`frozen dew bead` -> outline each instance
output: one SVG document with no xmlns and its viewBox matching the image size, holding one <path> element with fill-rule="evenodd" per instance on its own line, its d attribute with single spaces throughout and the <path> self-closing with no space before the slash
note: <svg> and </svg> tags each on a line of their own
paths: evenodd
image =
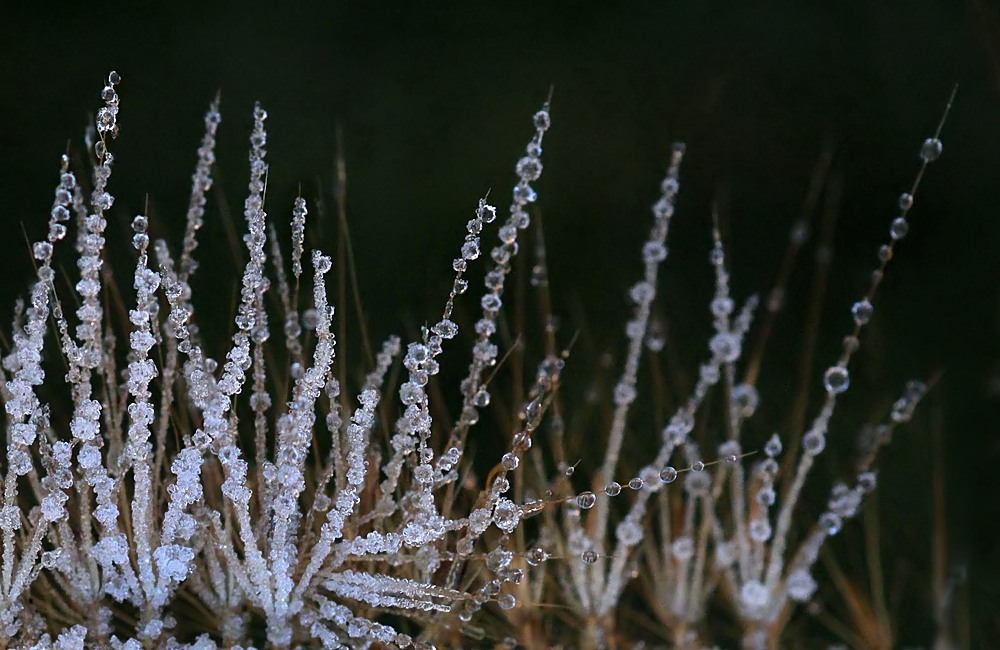
<svg viewBox="0 0 1000 650">
<path fill-rule="evenodd" d="M 585 564 L 593 564 L 598 560 L 598 555 L 595 551 L 591 550 L 587 550 L 582 553 L 581 558 Z"/>
<path fill-rule="evenodd" d="M 841 517 L 832 512 L 825 512 L 818 521 L 820 528 L 826 531 L 828 535 L 836 535 L 840 530 L 842 523 Z"/>
<path fill-rule="evenodd" d="M 734 387 L 731 398 L 732 403 L 737 409 L 740 415 L 745 418 L 752 416 L 758 407 L 759 401 L 759 393 L 753 385 L 747 383 L 743 383 Z"/>
<path fill-rule="evenodd" d="M 542 170 L 542 165 L 538 157 L 528 155 L 523 157 L 517 162 L 515 170 L 519 177 L 527 181 L 533 181 L 540 177 Z"/>
<path fill-rule="evenodd" d="M 726 457 L 726 462 L 730 464 L 736 464 L 738 460 L 738 456 L 734 455 L 730 455 Z"/>
<path fill-rule="evenodd" d="M 526 182 L 522 182 L 515 186 L 513 190 L 513 202 L 519 206 L 534 202 L 537 198 L 537 194 L 533 188 Z"/>
<path fill-rule="evenodd" d="M 758 503 L 764 506 L 771 507 L 775 502 L 776 498 L 776 494 L 774 489 L 770 487 L 764 487 L 757 493 L 755 498 Z"/>
<path fill-rule="evenodd" d="M 550 126 L 550 116 L 548 110 L 539 110 L 533 117 L 533 123 L 536 128 L 543 131 L 548 129 Z"/>
<path fill-rule="evenodd" d="M 691 470 L 697 472 L 702 472 L 705 468 L 705 463 L 701 461 L 695 461 L 691 466 Z"/>
<path fill-rule="evenodd" d="M 33 253 L 36 260 L 44 262 L 49 260 L 51 258 L 53 247 L 51 243 L 47 242 L 36 242 L 33 247 Z"/>
<path fill-rule="evenodd" d="M 474 260 L 478 258 L 480 254 L 479 242 L 476 240 L 471 240 L 464 243 L 461 249 L 461 254 L 464 260 Z"/>
<path fill-rule="evenodd" d="M 892 248 L 887 245 L 881 245 L 878 250 L 877 255 L 879 262 L 884 263 L 888 262 L 892 257 Z"/>
<path fill-rule="evenodd" d="M 782 445 L 780 439 L 777 434 L 772 434 L 772 435 L 764 446 L 764 452 L 769 458 L 773 458 L 780 454 L 782 450 Z"/>
<path fill-rule="evenodd" d="M 824 373 L 824 386 L 828 393 L 836 394 L 841 393 L 847 390 L 850 383 L 848 370 L 841 366 L 832 366 Z"/>
<path fill-rule="evenodd" d="M 520 519 L 520 510 L 513 502 L 505 498 L 501 498 L 497 503 L 494 510 L 494 523 L 502 530 L 508 533 L 514 530 L 517 526 Z"/>
<path fill-rule="evenodd" d="M 663 194 L 671 195 L 677 193 L 679 189 L 679 182 L 674 176 L 667 176 L 661 183 L 661 190 Z"/>
<path fill-rule="evenodd" d="M 632 403 L 636 397 L 636 388 L 625 382 L 621 382 L 615 386 L 613 397 L 614 403 L 618 406 L 623 406 Z"/>
<path fill-rule="evenodd" d="M 758 581 L 751 580 L 745 583 L 741 589 L 741 598 L 745 606 L 753 610 L 757 610 L 767 606 L 770 594 L 768 589 L 765 585 Z"/>
<path fill-rule="evenodd" d="M 817 587 L 816 583 L 807 570 L 803 569 L 799 569 L 792 572 L 788 577 L 786 583 L 786 587 L 789 597 L 796 602 L 804 602 L 811 598 Z"/>
<path fill-rule="evenodd" d="M 312 260 L 315 271 L 320 274 L 324 274 L 330 271 L 332 267 L 332 259 L 328 256 L 323 255 L 317 252 L 314 252 Z"/>
<path fill-rule="evenodd" d="M 749 525 L 749 535 L 751 539 L 757 542 L 765 542 L 771 537 L 771 526 L 767 519 L 761 519 L 753 519 Z"/>
<path fill-rule="evenodd" d="M 519 458 L 515 454 L 508 452 L 502 458 L 501 463 L 504 468 L 508 470 L 513 470 L 517 468 L 519 464 Z"/>
<path fill-rule="evenodd" d="M 805 453 L 813 456 L 822 452 L 825 447 L 825 437 L 823 434 L 816 431 L 811 431 L 803 437 L 802 442 Z"/>
<path fill-rule="evenodd" d="M 923 143 L 920 149 L 920 158 L 925 162 L 932 162 L 938 159 L 942 152 L 942 144 L 940 140 L 936 138 L 928 138 Z"/>
<path fill-rule="evenodd" d="M 687 474 L 684 483 L 684 490 L 693 496 L 707 496 L 711 488 L 711 478 L 708 473 L 700 472 L 694 472 Z"/>
<path fill-rule="evenodd" d="M 635 546 L 643 539 L 643 528 L 639 523 L 631 519 L 627 518 L 618 524 L 616 531 L 616 537 L 621 543 L 627 546 Z"/>
<path fill-rule="evenodd" d="M 857 302 L 852 306 L 852 313 L 856 324 L 860 326 L 868 323 L 873 313 L 873 306 L 867 298 L 865 298 Z"/>
<path fill-rule="evenodd" d="M 741 353 L 741 346 L 739 337 L 733 333 L 727 332 L 719 332 L 710 341 L 709 346 L 715 357 L 721 361 L 727 363 L 735 362 L 739 357 Z"/>
<path fill-rule="evenodd" d="M 317 311 L 311 308 L 305 310 L 302 314 L 302 325 L 304 329 L 311 331 L 316 329 L 319 319 Z"/>
<path fill-rule="evenodd" d="M 694 554 L 694 543 L 692 538 L 687 536 L 682 536 L 673 541 L 671 545 L 671 553 L 677 560 L 684 561 L 690 559 Z"/>
<path fill-rule="evenodd" d="M 710 310 L 713 316 L 717 318 L 724 318 L 728 316 L 733 312 L 735 305 L 733 300 L 728 297 L 715 297 L 710 304 Z"/>
<path fill-rule="evenodd" d="M 444 339 L 452 339 L 458 334 L 458 326 L 452 321 L 448 319 L 445 319 L 436 324 L 433 328 L 433 332 Z"/>
<path fill-rule="evenodd" d="M 496 294 L 488 293 L 481 298 L 481 307 L 488 312 L 494 312 L 499 310 L 502 305 L 502 301 Z"/>
<path fill-rule="evenodd" d="M 667 256 L 667 248 L 663 243 L 656 241 L 648 241 L 643 247 L 642 256 L 644 263 L 655 263 L 663 261 Z"/>
<path fill-rule="evenodd" d="M 912 195 L 908 193 L 902 193 L 899 198 L 898 203 L 900 209 L 904 211 L 909 210 L 913 205 L 914 200 Z"/>
<path fill-rule="evenodd" d="M 607 496 L 613 497 L 618 495 L 621 491 L 622 487 L 618 482 L 612 481 L 604 486 L 604 491 Z"/>
<path fill-rule="evenodd" d="M 662 483 L 671 483 L 675 481 L 677 477 L 678 473 L 676 469 L 670 466 L 665 466 L 659 473 L 659 477 Z"/>
<path fill-rule="evenodd" d="M 869 471 L 860 474 L 857 479 L 858 488 L 867 493 L 872 491 L 876 488 L 877 482 L 877 476 L 875 472 Z"/>
<path fill-rule="evenodd" d="M 585 510 L 593 508 L 596 503 L 596 495 L 588 490 L 577 495 L 576 499 L 576 503 L 580 508 Z"/>
</svg>

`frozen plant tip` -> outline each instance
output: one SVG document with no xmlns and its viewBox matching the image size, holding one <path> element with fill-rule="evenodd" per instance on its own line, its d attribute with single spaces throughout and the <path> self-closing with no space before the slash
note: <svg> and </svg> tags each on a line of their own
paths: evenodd
<svg viewBox="0 0 1000 650">
<path fill-rule="evenodd" d="M 738 380 L 758 300 L 734 300 L 719 228 L 708 255 L 716 287 L 708 306 L 714 328 L 690 394 L 658 425 L 633 406 L 650 392 L 640 382 L 644 351 L 659 352 L 652 314 L 680 182 L 684 145 L 673 145 L 648 237 L 639 250 L 642 276 L 628 292 L 633 305 L 622 368 L 608 396 L 610 415 L 598 465 L 588 477 L 566 458 L 568 404 L 560 388 L 569 353 L 557 351 L 555 321 L 546 313 L 544 352 L 510 399 L 498 392 L 506 285 L 538 198 L 543 139 L 551 123 L 549 102 L 534 114 L 506 213 L 491 247 L 484 244 L 499 211 L 484 198 L 474 206 L 451 266 L 454 276 L 440 317 L 409 341 L 389 336 L 369 368 L 341 376 L 328 285 L 332 257 L 306 247 L 310 204 L 300 195 L 290 208 L 290 273 L 284 266 L 283 243 L 265 208 L 268 114 L 258 103 L 252 110 L 242 272 L 230 339 L 215 351 L 198 328 L 200 299 L 192 290 L 221 117 L 217 96 L 205 116 L 180 250 L 151 238 L 149 213 L 131 219 L 135 264 L 130 274 L 104 272 L 114 139 L 119 133 L 119 74 L 109 74 L 89 146 L 89 183 L 63 157 L 46 235 L 31 248 L 38 269 L 25 301 L 17 303 L 0 393 L 8 427 L 0 487 L 0 646 L 35 648 L 411 648 L 459 647 L 499 641 L 502 647 L 605 647 L 642 639 L 645 630 L 622 630 L 619 610 L 643 573 L 651 577 L 646 597 L 662 628 L 657 638 L 687 649 L 716 641 L 706 620 L 714 598 L 734 613 L 744 648 L 774 647 L 795 607 L 815 594 L 814 564 L 823 542 L 842 528 L 876 485 L 875 455 L 897 426 L 909 421 L 927 386 L 912 381 L 867 445 L 852 477 L 833 486 L 826 506 L 803 535 L 791 524 L 807 475 L 822 452 L 838 398 L 850 387 L 849 364 L 874 313 L 875 293 L 908 221 L 924 168 L 941 155 L 940 129 L 919 148 L 921 166 L 909 191 L 901 196 L 868 291 L 851 309 L 854 325 L 838 360 L 821 376 L 826 400 L 796 446 L 777 432 L 758 448 L 743 448 L 743 427 L 761 401 L 753 379 Z M 462 341 L 456 309 L 477 263 L 486 266 L 470 332 L 467 372 L 451 393 L 459 407 L 446 427 L 438 417 L 443 355 Z M 108 279 L 128 277 L 125 318 L 107 312 Z M 654 448 L 625 459 L 622 451 L 632 430 L 656 430 Z M 705 420 L 721 423 L 722 438 L 705 454 L 695 441 Z M 75 267 L 72 296 L 58 298 L 56 269 Z M 532 285 L 547 293 L 544 250 L 539 243 Z M 786 447 L 797 449 L 792 473 L 782 473 L 779 460 Z M 490 410 L 500 403 L 514 408 L 496 428 Z M 722 413 L 708 410 L 714 392 L 722 393 Z M 472 449 L 496 449 L 496 458 L 473 458 Z M 64 250 L 69 225 L 75 227 L 75 250 Z M 556 603 L 558 618 L 534 606 Z M 75 266 L 56 262 L 75 253 Z"/>
</svg>

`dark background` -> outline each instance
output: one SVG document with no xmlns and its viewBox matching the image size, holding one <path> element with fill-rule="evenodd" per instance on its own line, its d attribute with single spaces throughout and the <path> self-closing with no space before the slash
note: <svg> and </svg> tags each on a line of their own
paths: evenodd
<svg viewBox="0 0 1000 650">
<path fill-rule="evenodd" d="M 866 289 L 877 246 L 885 241 L 898 194 L 912 182 L 920 143 L 932 134 L 954 83 L 961 87 L 942 137 L 945 153 L 929 170 L 911 213 L 911 230 L 889 268 L 858 368 L 841 431 L 849 439 L 860 422 L 884 412 L 906 379 L 944 373 L 925 412 L 942 413 L 950 564 L 969 572 L 960 609 L 971 618 L 974 639 L 1000 638 L 998 523 L 998 313 L 1000 234 L 1000 12 L 994 2 L 850 1 L 839 2 L 477 3 L 290 3 L 162 3 L 125 10 L 106 3 L 21 3 L 0 10 L 0 218 L 4 262 L 0 304 L 8 305 L 27 285 L 31 261 L 21 228 L 32 240 L 42 237 L 63 151 L 79 151 L 83 126 L 98 107 L 102 81 L 111 68 L 123 75 L 109 242 L 124 251 L 128 221 L 148 200 L 155 233 L 178 245 L 204 109 L 217 91 L 223 93 L 217 183 L 238 225 L 246 183 L 246 143 L 255 99 L 270 111 L 268 213 L 283 225 L 299 188 L 311 203 L 332 188 L 337 126 L 341 125 L 349 181 L 348 210 L 363 299 L 375 339 L 438 314 L 465 222 L 487 189 L 503 209 L 514 180 L 513 165 L 531 134 L 530 118 L 554 86 L 552 128 L 546 138 L 539 192 L 557 308 L 592 332 L 595 348 L 621 352 L 626 289 L 640 274 L 638 254 L 672 140 L 686 140 L 688 151 L 663 279 L 665 308 L 690 368 L 700 358 L 711 327 L 706 308 L 713 282 L 706 263 L 712 201 L 720 201 L 737 297 L 769 289 L 817 160 L 828 147 L 842 184 L 833 274 L 816 363 L 830 364 L 850 323 L 849 306 Z M 930 583 L 932 416 L 901 433 L 883 461 L 886 556 L 912 558 L 910 584 Z M 763 375 L 764 412 L 781 413 L 792 386 L 798 326 L 809 284 L 797 275 L 784 324 Z M 235 265 L 215 193 L 198 254 L 204 265 L 194 299 L 214 288 L 219 302 L 230 305 Z M 309 243 L 334 251 L 336 224 L 329 204 L 326 219 L 309 221 Z"/>
</svg>

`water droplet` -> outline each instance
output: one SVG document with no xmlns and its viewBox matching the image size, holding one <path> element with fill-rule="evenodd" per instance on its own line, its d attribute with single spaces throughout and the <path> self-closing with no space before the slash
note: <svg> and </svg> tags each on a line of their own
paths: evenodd
<svg viewBox="0 0 1000 650">
<path fill-rule="evenodd" d="M 696 472 L 704 471 L 705 467 L 704 462 L 700 461 L 696 461 L 691 465 L 691 469 Z"/>
<path fill-rule="evenodd" d="M 605 494 L 612 497 L 617 496 L 621 491 L 621 486 L 618 482 L 612 481 L 605 485 L 604 490 Z"/>
<path fill-rule="evenodd" d="M 936 138 L 928 138 L 923 143 L 920 150 L 920 158 L 925 162 L 931 162 L 936 160 L 942 154 L 942 144 L 940 140 Z"/>
<path fill-rule="evenodd" d="M 899 208 L 904 211 L 908 210 L 912 207 L 914 200 L 912 195 L 908 193 L 902 193 L 899 198 L 898 201 Z"/>
<path fill-rule="evenodd" d="M 497 602 L 501 609 L 506 610 L 513 609 L 516 605 L 516 598 L 511 594 L 504 594 L 499 597 Z"/>
<path fill-rule="evenodd" d="M 644 482 L 642 478 L 638 477 L 635 477 L 629 480 L 628 485 L 630 489 L 636 491 L 642 489 Z"/>
<path fill-rule="evenodd" d="M 668 466 L 662 469 L 659 473 L 660 480 L 664 483 L 671 483 L 676 480 L 678 473 L 676 469 L 672 467 Z"/>
<path fill-rule="evenodd" d="M 585 491 L 576 496 L 576 504 L 582 509 L 591 509 L 596 503 L 596 495 L 589 491 Z"/>
<path fill-rule="evenodd" d="M 591 550 L 587 550 L 582 553 L 582 559 L 585 564 L 593 564 L 598 560 L 598 555 L 595 551 Z"/>
<path fill-rule="evenodd" d="M 909 226 L 907 221 L 903 217 L 899 217 L 894 219 L 890 227 L 890 237 L 894 240 L 902 239 L 908 232 Z"/>
<path fill-rule="evenodd" d="M 473 398 L 473 404 L 476 406 L 481 408 L 489 405 L 491 400 L 491 396 L 489 392 L 482 386 L 476 393 Z"/>
</svg>

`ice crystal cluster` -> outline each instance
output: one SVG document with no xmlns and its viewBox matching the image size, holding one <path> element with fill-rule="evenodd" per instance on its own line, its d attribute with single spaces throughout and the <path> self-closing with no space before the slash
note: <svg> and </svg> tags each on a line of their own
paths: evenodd
<svg viewBox="0 0 1000 650">
<path fill-rule="evenodd" d="M 620 629 L 617 611 L 640 572 L 654 577 L 646 598 L 662 629 L 654 641 L 692 649 L 713 642 L 713 629 L 705 623 L 709 602 L 725 603 L 747 648 L 773 647 L 789 617 L 816 592 L 816 555 L 875 487 L 874 455 L 897 424 L 907 422 L 926 387 L 911 382 L 870 444 L 853 477 L 833 486 L 825 512 L 811 515 L 812 528 L 791 524 L 806 478 L 824 447 L 837 400 L 850 386 L 848 369 L 895 245 L 905 236 L 916 187 L 925 167 L 942 152 L 937 134 L 922 145 L 916 183 L 901 199 L 869 288 L 852 309 L 855 324 L 836 363 L 820 376 L 826 398 L 807 430 L 782 432 L 748 450 L 740 431 L 760 400 L 753 381 L 739 379 L 758 300 L 733 298 L 719 233 L 708 258 L 716 281 L 709 308 L 715 323 L 692 391 L 659 429 L 648 458 L 621 459 L 627 432 L 650 428 L 631 409 L 650 389 L 640 384 L 640 364 L 664 346 L 653 333 L 651 315 L 680 183 L 684 145 L 673 146 L 648 238 L 636 253 L 642 277 L 629 291 L 635 309 L 625 327 L 627 350 L 609 401 L 612 412 L 595 475 L 582 478 L 560 452 L 568 407 L 559 396 L 560 374 L 569 367 L 551 320 L 545 324 L 545 352 L 519 394 L 525 396 L 507 431 L 486 430 L 481 420 L 503 354 L 499 339 L 506 285 L 543 171 L 542 144 L 551 119 L 548 104 L 535 113 L 505 220 L 485 198 L 472 208 L 441 317 L 411 341 L 389 338 L 353 388 L 337 379 L 334 310 L 326 288 L 333 261 L 320 251 L 305 252 L 308 200 L 299 197 L 291 207 L 291 242 L 280 242 L 265 208 L 267 113 L 259 104 L 253 111 L 245 216 L 245 264 L 227 346 L 209 351 L 197 325 L 200 305 L 190 286 L 212 178 L 219 100 L 207 111 L 181 250 L 150 238 L 146 214 L 133 218 L 134 271 L 107 273 L 105 236 L 119 115 L 118 74 L 110 73 L 87 145 L 93 168 L 82 174 L 63 158 L 45 238 L 32 246 L 38 275 L 15 312 L 0 391 L 7 420 L 0 513 L 0 646 L 41 648 L 390 647 L 622 647 L 648 631 Z M 469 343 L 467 373 L 453 392 L 460 406 L 446 428 L 431 415 L 442 352 L 464 340 Z M 693 433 L 714 390 L 723 395 L 724 436 L 715 449 L 699 449 Z M 474 321 L 461 337 L 453 312 L 479 266 L 485 266 Z M 74 246 L 77 271 L 69 279 L 75 295 L 56 295 L 64 282 L 55 255 Z M 128 318 L 108 313 L 108 281 L 121 282 Z M 478 439 L 502 449 L 494 460 L 471 459 Z M 547 285 L 541 255 L 532 284 Z M 782 465 L 786 446 L 797 456 Z"/>
</svg>

